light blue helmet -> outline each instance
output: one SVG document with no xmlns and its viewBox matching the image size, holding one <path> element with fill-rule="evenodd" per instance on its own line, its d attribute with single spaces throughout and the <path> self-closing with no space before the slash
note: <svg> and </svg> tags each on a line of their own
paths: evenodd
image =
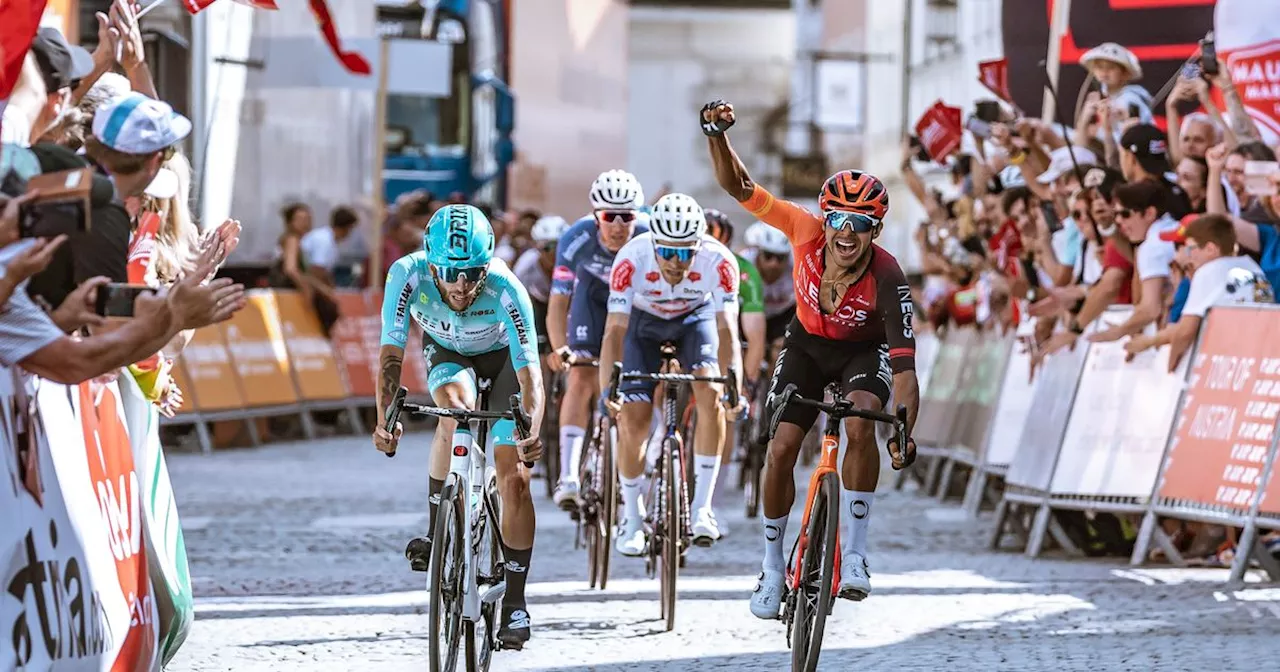
<svg viewBox="0 0 1280 672">
<path fill-rule="evenodd" d="M 486 268 L 492 259 L 495 243 L 493 231 L 489 221 L 479 209 L 469 205 L 451 204 L 440 209 L 430 219 L 424 237 L 424 247 L 428 263 L 440 269 Z"/>
</svg>

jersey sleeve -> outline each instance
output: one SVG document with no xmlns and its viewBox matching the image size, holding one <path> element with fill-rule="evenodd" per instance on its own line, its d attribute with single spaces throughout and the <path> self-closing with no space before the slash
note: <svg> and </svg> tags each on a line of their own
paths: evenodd
<svg viewBox="0 0 1280 672">
<path fill-rule="evenodd" d="M 406 347 L 410 326 L 410 307 L 417 283 L 417 277 L 410 259 L 406 257 L 395 262 L 389 270 L 384 286 L 382 312 L 381 346 L 391 345 L 401 348 Z"/>
<path fill-rule="evenodd" d="M 764 313 L 763 290 L 763 282 L 758 270 L 751 262 L 737 256 L 741 279 L 739 293 L 740 313 L 745 314 Z"/>
<path fill-rule="evenodd" d="M 880 272 L 876 273 L 877 289 L 877 305 L 882 314 L 885 331 L 885 340 L 889 348 L 889 356 L 892 372 L 897 373 L 915 370 L 915 346 L 913 316 L 913 303 L 910 288 L 900 267 L 892 260 L 884 260 L 877 264 Z"/>
<path fill-rule="evenodd" d="M 736 258 L 730 254 L 724 254 L 717 263 L 716 270 L 717 278 L 716 283 L 712 290 L 713 303 L 717 312 L 723 312 L 730 307 L 737 308 L 739 291 L 741 280 L 740 270 Z"/>
<path fill-rule="evenodd" d="M 576 281 L 575 257 L 588 241 L 592 231 L 580 221 L 571 227 L 557 243 L 556 258 L 552 275 L 551 294 L 571 295 Z"/>
<path fill-rule="evenodd" d="M 632 310 L 634 291 L 634 276 L 636 272 L 636 264 L 632 257 L 636 247 L 628 242 L 617 254 L 610 273 L 609 290 L 609 297 L 607 303 L 607 313 L 631 314 Z"/>
<path fill-rule="evenodd" d="M 773 194 L 763 187 L 756 184 L 750 197 L 741 203 L 753 216 L 785 234 L 793 246 L 809 241 L 815 232 L 820 232 L 822 224 L 819 219 L 800 206 L 790 201 L 776 199 Z"/>
<path fill-rule="evenodd" d="M 505 327 L 507 331 L 509 352 L 514 369 L 518 371 L 538 362 L 537 341 L 532 305 L 528 293 L 522 285 L 511 275 L 500 295 L 500 300 L 506 316 Z"/>
</svg>

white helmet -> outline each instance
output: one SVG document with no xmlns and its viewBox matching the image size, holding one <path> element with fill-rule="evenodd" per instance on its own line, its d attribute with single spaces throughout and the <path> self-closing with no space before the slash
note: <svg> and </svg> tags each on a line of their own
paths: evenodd
<svg viewBox="0 0 1280 672">
<path fill-rule="evenodd" d="M 676 243 L 697 241 L 706 233 L 706 222 L 702 208 L 693 198 L 684 194 L 674 193 L 663 196 L 653 207 L 650 217 L 650 229 L 655 241 L 661 243 Z"/>
<path fill-rule="evenodd" d="M 590 204 L 593 210 L 606 210 L 615 209 L 630 210 L 637 209 L 643 206 L 645 201 L 642 187 L 636 177 L 627 171 L 614 169 L 601 173 L 592 184 L 589 195 Z"/>
<path fill-rule="evenodd" d="M 756 245 L 761 251 L 780 256 L 788 255 L 792 249 L 789 240 L 786 235 L 779 230 L 765 224 L 764 227 L 757 235 Z"/>
<path fill-rule="evenodd" d="M 535 243 L 545 243 L 555 241 L 562 237 L 569 227 L 569 225 L 565 219 L 556 215 L 546 215 L 538 219 L 533 226 L 531 230 L 531 235 Z"/>
<path fill-rule="evenodd" d="M 744 241 L 747 246 L 752 247 L 759 247 L 761 235 L 763 231 L 770 228 L 767 224 L 759 221 L 749 225 L 744 233 Z"/>
</svg>

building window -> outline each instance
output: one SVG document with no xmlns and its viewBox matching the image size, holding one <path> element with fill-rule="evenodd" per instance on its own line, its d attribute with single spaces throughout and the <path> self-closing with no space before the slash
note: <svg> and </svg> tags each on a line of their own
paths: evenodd
<svg viewBox="0 0 1280 672">
<path fill-rule="evenodd" d="M 958 0 L 925 0 L 924 23 L 925 36 L 924 47 L 924 62 L 933 61 L 959 50 L 959 19 Z"/>
</svg>

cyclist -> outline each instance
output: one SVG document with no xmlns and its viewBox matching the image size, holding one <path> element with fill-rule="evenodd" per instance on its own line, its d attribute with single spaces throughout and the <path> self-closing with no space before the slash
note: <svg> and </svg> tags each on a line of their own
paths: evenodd
<svg viewBox="0 0 1280 672">
<path fill-rule="evenodd" d="M 569 228 L 568 223 L 561 217 L 554 215 L 547 215 L 539 218 L 531 228 L 532 247 L 524 251 L 514 264 L 513 271 L 516 277 L 528 292 L 532 305 L 539 355 L 546 355 L 551 351 L 546 325 L 552 273 L 555 263 L 556 248 L 559 240 Z"/>
<path fill-rule="evenodd" d="M 553 352 L 548 363 L 552 370 L 563 371 L 576 358 L 598 358 L 604 329 L 609 275 L 617 251 L 633 237 L 648 230 L 643 190 L 638 180 L 625 170 L 612 170 L 599 174 L 588 193 L 593 213 L 577 221 L 562 237 L 558 245 L 548 308 L 547 333 Z M 560 409 L 559 443 L 561 454 L 560 480 L 553 495 L 556 504 L 567 511 L 577 507 L 579 469 L 586 428 L 592 415 L 591 399 L 599 394 L 595 377 L 587 367 L 569 368 Z"/>
<path fill-rule="evenodd" d="M 717 100 L 703 107 L 698 119 L 706 135 L 718 183 L 756 217 L 785 234 L 793 247 L 797 311 L 786 331 L 782 353 L 776 363 L 769 393 L 771 402 L 787 384 L 795 384 L 801 396 L 820 400 L 828 383 L 839 381 L 842 395 L 860 408 L 881 410 L 891 395 L 908 408 L 907 437 L 913 428 L 919 404 L 919 390 L 914 368 L 914 337 L 910 289 L 896 259 L 873 243 L 889 207 L 886 188 L 875 176 L 848 169 L 829 176 L 819 195 L 820 217 L 793 203 L 779 200 L 752 180 L 724 134 L 735 120 L 732 105 Z M 793 472 L 802 439 L 817 417 L 815 408 L 788 406 L 769 445 L 763 490 L 765 553 L 758 585 L 750 600 L 751 612 L 759 618 L 777 618 L 784 591 L 784 534 L 795 491 Z M 850 418 L 844 425 L 848 448 L 842 465 L 840 597 L 859 601 L 871 593 L 866 547 L 868 524 L 879 473 L 879 455 L 873 422 Z M 900 466 L 916 449 L 909 438 L 906 446 L 888 445 L 895 466 Z"/>
<path fill-rule="evenodd" d="M 753 386 L 761 368 L 764 356 L 766 327 L 762 280 L 755 266 L 742 255 L 734 253 L 740 272 L 739 297 L 739 334 L 745 342 L 744 368 L 747 388 Z M 733 225 L 727 216 L 719 210 L 707 209 L 703 212 L 707 223 L 707 234 L 729 249 L 734 231 Z M 722 368 L 727 367 L 729 362 L 719 362 Z"/>
<path fill-rule="evenodd" d="M 502 260 L 493 258 L 494 237 L 491 225 L 480 211 L 469 205 L 446 205 L 431 218 L 424 236 L 424 249 L 402 257 L 390 267 L 383 302 L 379 382 L 376 402 L 378 417 L 384 417 L 387 405 L 399 386 L 411 317 L 422 329 L 429 388 L 436 406 L 474 409 L 477 377 L 492 380 L 489 398 L 500 408 L 517 389 L 532 425 L 529 438 L 516 440 L 511 420 L 497 421 L 492 428 L 493 455 L 502 505 L 501 531 L 504 543 L 506 588 L 499 637 L 505 644 L 523 644 L 530 637 L 530 621 L 525 604 L 524 589 L 534 541 L 535 518 L 528 473 L 518 462 L 538 459 L 544 401 L 530 301 L 527 292 Z M 429 530 L 433 529 L 438 499 L 448 472 L 455 421 L 442 418 L 434 434 L 429 479 Z M 412 539 L 404 552 L 414 571 L 427 571 L 430 554 L 430 537 Z M 399 423 L 390 434 L 379 424 L 372 440 L 380 451 L 393 453 L 403 430 Z"/>
<path fill-rule="evenodd" d="M 636 236 L 619 251 L 610 275 L 610 294 L 599 371 L 601 389 L 607 386 L 614 362 L 621 360 L 624 372 L 658 373 L 660 365 L 660 345 L 667 340 L 677 344 L 677 357 L 684 371 L 703 376 L 719 375 L 718 361 L 729 361 L 734 370 L 742 371 L 737 316 L 739 270 L 731 251 L 707 235 L 703 211 L 694 199 L 684 194 L 668 194 L 653 207 L 650 233 Z M 646 543 L 640 497 L 644 484 L 645 444 L 651 421 L 653 385 L 642 380 L 621 384 L 622 404 L 611 409 L 618 416 L 618 466 L 625 511 L 619 526 L 618 551 L 627 556 L 643 555 Z M 712 545 L 720 536 L 711 505 L 719 464 L 719 453 L 725 427 L 720 385 L 702 382 L 692 384 L 698 418 L 694 448 L 695 492 L 691 506 L 693 540 L 700 545 Z"/>
<path fill-rule="evenodd" d="M 781 231 L 763 223 L 758 223 L 762 228 L 757 231 L 752 248 L 744 252 L 743 256 L 753 263 L 759 271 L 764 287 L 763 298 L 766 321 L 766 339 L 769 344 L 769 361 L 775 361 L 787 328 L 795 314 L 796 300 L 792 277 L 793 263 L 790 240 Z"/>
</svg>

